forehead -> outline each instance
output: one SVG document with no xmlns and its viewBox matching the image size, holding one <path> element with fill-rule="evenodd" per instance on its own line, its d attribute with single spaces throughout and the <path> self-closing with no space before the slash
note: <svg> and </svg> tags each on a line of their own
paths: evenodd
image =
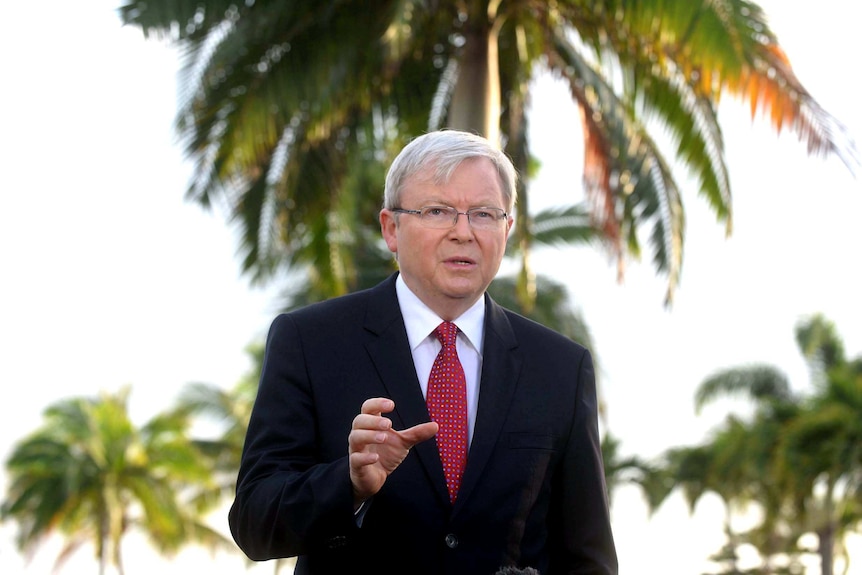
<svg viewBox="0 0 862 575">
<path fill-rule="evenodd" d="M 486 158 L 479 157 L 465 159 L 453 169 L 446 171 L 432 165 L 422 169 L 406 179 L 402 191 L 404 197 L 426 201 L 435 201 L 442 203 L 466 202 L 475 205 L 495 206 L 503 201 L 504 197 L 499 174 L 492 161 Z"/>
</svg>

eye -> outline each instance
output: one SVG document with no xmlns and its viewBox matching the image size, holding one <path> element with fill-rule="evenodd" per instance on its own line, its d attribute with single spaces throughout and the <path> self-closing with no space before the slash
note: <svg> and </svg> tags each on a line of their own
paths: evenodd
<svg viewBox="0 0 862 575">
<path fill-rule="evenodd" d="M 448 217 L 451 213 L 451 208 L 443 207 L 439 207 L 433 206 L 424 208 L 423 207 L 424 216 L 437 218 L 438 217 L 446 216 Z"/>
<path fill-rule="evenodd" d="M 493 210 L 483 209 L 475 209 L 470 211 L 471 218 L 478 219 L 496 219 L 496 215 Z"/>
</svg>

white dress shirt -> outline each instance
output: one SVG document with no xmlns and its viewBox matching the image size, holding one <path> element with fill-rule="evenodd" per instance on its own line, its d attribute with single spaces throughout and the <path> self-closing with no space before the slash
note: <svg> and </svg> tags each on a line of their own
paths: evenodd
<svg viewBox="0 0 862 575">
<path fill-rule="evenodd" d="M 409 344 L 423 397 L 427 395 L 427 384 L 434 361 L 442 346 L 434 331 L 443 320 L 413 293 L 399 274 L 396 281 L 396 289 L 398 301 L 405 325 Z M 481 352 L 484 334 L 484 297 L 482 297 L 464 313 L 453 321 L 459 329 L 456 345 L 457 352 L 465 373 L 468 423 L 468 441 L 472 441 L 478 403 L 479 386 L 482 364 Z"/>
</svg>

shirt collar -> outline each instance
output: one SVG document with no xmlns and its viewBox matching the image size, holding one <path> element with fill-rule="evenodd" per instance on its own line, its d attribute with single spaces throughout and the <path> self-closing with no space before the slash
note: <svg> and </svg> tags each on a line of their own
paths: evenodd
<svg viewBox="0 0 862 575">
<path fill-rule="evenodd" d="M 411 350 L 415 350 L 437 327 L 443 320 L 411 291 L 404 281 L 400 273 L 396 280 L 396 293 L 407 333 L 408 340 Z M 453 320 L 474 350 L 481 355 L 484 332 L 484 318 L 485 312 L 484 297 L 481 297 L 459 317 Z"/>
</svg>

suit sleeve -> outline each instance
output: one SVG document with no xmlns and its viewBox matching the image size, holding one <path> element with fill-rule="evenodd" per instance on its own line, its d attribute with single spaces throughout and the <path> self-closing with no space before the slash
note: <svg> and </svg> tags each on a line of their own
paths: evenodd
<svg viewBox="0 0 862 575">
<path fill-rule="evenodd" d="M 269 333 L 258 394 L 251 415 L 238 476 L 235 500 L 229 512 L 230 531 L 239 546 L 252 560 L 264 560 L 306 554 L 356 529 L 353 517 L 353 498 L 348 469 L 346 434 L 344 438 L 344 456 L 330 461 L 321 461 L 318 452 L 320 424 L 317 420 L 315 399 L 309 378 L 306 358 L 299 331 L 290 315 L 280 315 L 273 323 Z"/>
<path fill-rule="evenodd" d="M 574 419 L 568 440 L 563 464 L 557 477 L 554 492 L 563 495 L 550 508 L 562 511 L 555 519 L 561 524 L 561 529 L 552 529 L 550 533 L 560 533 L 563 539 L 555 545 L 562 553 L 563 574 L 576 574 L 617 575 L 618 563 L 611 529 L 609 507 L 602 458 L 598 425 L 598 408 L 594 369 L 591 356 L 588 351 L 583 354 L 577 371 L 578 377 Z"/>
</svg>

